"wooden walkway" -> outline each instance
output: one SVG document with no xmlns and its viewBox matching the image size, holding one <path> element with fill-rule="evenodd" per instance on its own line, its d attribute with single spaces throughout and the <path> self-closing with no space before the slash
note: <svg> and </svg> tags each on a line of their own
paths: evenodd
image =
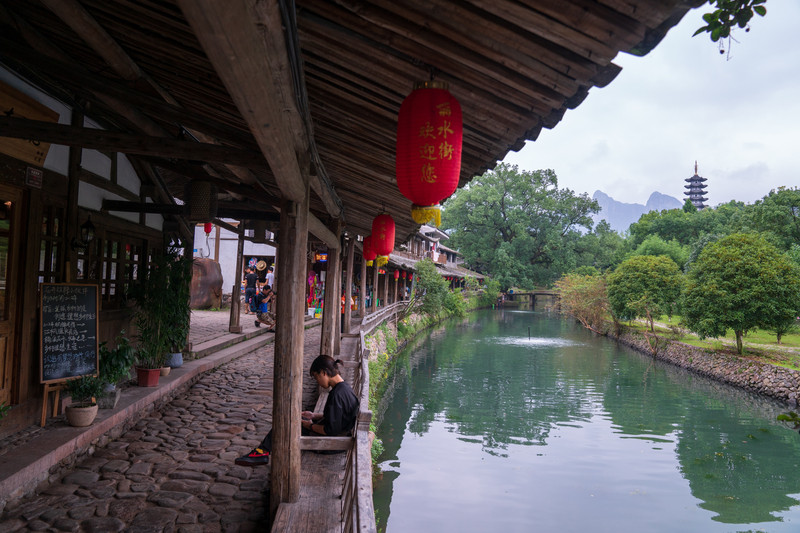
<svg viewBox="0 0 800 533">
<path fill-rule="evenodd" d="M 312 451 L 303 451 L 301 463 L 301 484 L 299 500 L 293 504 L 281 506 L 282 511 L 273 519 L 272 532 L 298 532 L 341 533 L 343 528 L 342 507 L 342 495 L 347 453 L 323 454 Z M 353 361 L 357 352 L 358 337 L 343 337 L 341 344 L 341 349 L 338 357 L 344 361 Z M 352 385 L 352 376 L 343 371 L 343 377 Z"/>
</svg>

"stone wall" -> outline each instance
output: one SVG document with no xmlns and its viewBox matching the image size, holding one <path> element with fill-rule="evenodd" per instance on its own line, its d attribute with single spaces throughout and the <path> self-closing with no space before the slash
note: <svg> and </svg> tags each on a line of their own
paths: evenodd
<svg viewBox="0 0 800 533">
<path fill-rule="evenodd" d="M 659 349 L 656 358 L 707 377 L 785 402 L 791 406 L 797 406 L 800 395 L 800 372 L 793 370 L 724 353 L 719 353 L 670 340 L 664 347 Z M 618 337 L 609 334 L 610 338 L 615 338 L 621 343 L 648 355 L 652 355 L 647 339 L 643 335 L 625 332 Z"/>
</svg>

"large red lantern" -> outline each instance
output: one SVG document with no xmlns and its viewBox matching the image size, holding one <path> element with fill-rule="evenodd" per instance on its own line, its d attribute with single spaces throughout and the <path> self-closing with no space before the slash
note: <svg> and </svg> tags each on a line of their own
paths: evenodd
<svg viewBox="0 0 800 533">
<path fill-rule="evenodd" d="M 395 270 L 394 273 L 394 278 L 396 282 L 399 278 L 400 276 L 400 274 L 399 270 Z"/>
<path fill-rule="evenodd" d="M 395 235 L 395 223 L 393 219 L 390 215 L 384 213 L 378 216 L 373 220 L 372 227 L 372 248 L 377 255 L 377 265 L 382 266 L 388 263 L 389 255 L 392 251 L 394 247 Z"/>
<path fill-rule="evenodd" d="M 372 247 L 372 235 L 365 237 L 363 241 L 363 258 L 366 262 L 366 266 L 372 266 L 375 259 L 376 259 L 377 255 Z"/>
<path fill-rule="evenodd" d="M 398 118 L 396 157 L 396 169 L 398 188 L 403 195 L 413 202 L 412 215 L 415 222 L 422 224 L 433 221 L 436 226 L 440 225 L 441 215 L 439 203 L 451 195 L 457 188 L 461 166 L 462 138 L 463 133 L 462 116 L 460 105 L 447 89 L 447 83 L 436 81 L 416 82 L 414 89 L 402 103 Z"/>
<path fill-rule="evenodd" d="M 206 234 L 210 234 L 213 229 L 213 223 L 207 222 L 205 223 L 204 224 L 204 231 Z"/>
<path fill-rule="evenodd" d="M 401 276 L 404 281 L 407 277 L 407 275 L 406 271 L 402 271 Z"/>
</svg>

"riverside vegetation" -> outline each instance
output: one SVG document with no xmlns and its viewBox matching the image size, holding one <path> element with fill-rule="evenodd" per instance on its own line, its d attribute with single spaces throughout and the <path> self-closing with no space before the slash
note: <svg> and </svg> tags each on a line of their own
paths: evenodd
<svg viewBox="0 0 800 533">
<path fill-rule="evenodd" d="M 415 266 L 414 284 L 408 311 L 394 323 L 384 323 L 377 327 L 365 340 L 369 353 L 369 408 L 373 413 L 377 412 L 389 374 L 393 358 L 407 343 L 421 332 L 450 317 L 463 317 L 468 310 L 483 307 L 491 307 L 496 301 L 499 294 L 499 285 L 498 281 L 488 280 L 484 286 L 480 286 L 475 278 L 466 278 L 464 289 L 450 290 L 448 282 L 442 277 L 434 263 L 429 259 L 424 259 Z M 374 439 L 372 450 L 373 463 L 383 450 L 383 443 L 378 439 Z M 374 433 L 380 421 L 375 415 L 372 420 L 370 429 Z"/>
</svg>

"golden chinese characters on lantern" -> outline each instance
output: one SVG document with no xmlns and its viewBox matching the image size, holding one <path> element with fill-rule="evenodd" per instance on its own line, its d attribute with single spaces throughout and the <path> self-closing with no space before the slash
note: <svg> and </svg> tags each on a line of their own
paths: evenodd
<svg viewBox="0 0 800 533">
<path fill-rule="evenodd" d="M 433 221 L 437 227 L 440 223 L 441 215 L 439 203 L 451 195 L 457 187 L 460 174 L 463 130 L 462 115 L 460 105 L 447 89 L 447 84 L 439 81 L 417 82 L 413 91 L 403 102 L 398 117 L 396 168 L 398 188 L 403 195 L 413 202 L 412 215 L 414 221 L 421 224 Z"/>
</svg>

